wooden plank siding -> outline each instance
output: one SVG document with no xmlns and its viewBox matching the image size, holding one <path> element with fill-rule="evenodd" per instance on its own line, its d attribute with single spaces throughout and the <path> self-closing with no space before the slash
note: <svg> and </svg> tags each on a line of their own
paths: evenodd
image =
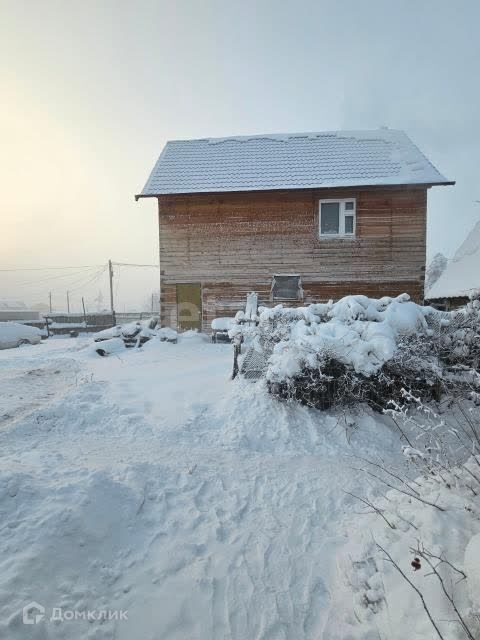
<svg viewBox="0 0 480 640">
<path fill-rule="evenodd" d="M 423 186 L 360 188 L 164 196 L 158 197 L 159 215 L 162 322 L 176 328 L 176 284 L 194 282 L 202 283 L 203 328 L 208 331 L 213 317 L 234 315 L 237 310 L 244 307 L 247 293 L 255 289 L 259 294 L 259 303 L 271 305 L 270 293 L 273 273 L 297 273 L 301 275 L 305 303 L 335 299 L 353 293 L 379 297 L 407 292 L 417 301 L 422 300 L 426 252 L 426 229 L 427 187 Z M 318 231 L 319 200 L 326 198 L 356 198 L 356 238 L 319 238 Z"/>
</svg>

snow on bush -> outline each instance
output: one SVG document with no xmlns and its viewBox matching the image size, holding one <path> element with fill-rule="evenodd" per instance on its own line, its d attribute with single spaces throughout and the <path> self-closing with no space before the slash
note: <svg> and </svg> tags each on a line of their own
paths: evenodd
<svg viewBox="0 0 480 640">
<path fill-rule="evenodd" d="M 285 308 L 279 305 L 271 309 L 260 308 L 259 324 L 255 331 L 255 348 L 263 353 L 266 361 L 265 375 L 272 391 L 283 397 L 293 397 L 322 408 L 336 404 L 332 397 L 354 400 L 367 400 L 381 406 L 385 388 L 397 388 L 397 397 L 403 387 L 426 395 L 439 394 L 446 366 L 460 366 L 477 372 L 480 352 L 480 301 L 474 300 L 462 310 L 448 313 L 412 302 L 406 293 L 394 298 L 372 299 L 362 295 L 348 296 L 335 303 L 317 304 L 296 308 Z M 331 397 L 330 403 L 323 400 L 318 404 L 311 396 L 312 390 Z M 239 326 L 231 334 L 243 330 Z"/>
<path fill-rule="evenodd" d="M 284 309 L 280 305 L 271 310 L 264 311 L 260 317 L 260 330 L 267 329 L 266 325 L 272 322 L 285 320 L 290 323 L 288 334 L 275 345 L 267 372 L 267 380 L 281 381 L 301 373 L 304 367 L 315 368 L 330 360 L 335 360 L 359 373 L 367 376 L 377 373 L 382 366 L 395 355 L 400 338 L 404 336 L 432 334 L 425 318 L 435 310 L 412 303 L 406 293 L 396 298 L 371 299 L 364 296 L 347 296 L 336 303 L 318 304 L 296 310 Z"/>
</svg>

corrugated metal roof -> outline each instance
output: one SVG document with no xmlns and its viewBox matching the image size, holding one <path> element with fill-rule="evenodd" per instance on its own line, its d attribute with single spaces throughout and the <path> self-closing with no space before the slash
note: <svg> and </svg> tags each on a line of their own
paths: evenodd
<svg viewBox="0 0 480 640">
<path fill-rule="evenodd" d="M 370 131 L 356 131 L 263 135 L 226 138 L 170 141 L 165 146 L 144 188 L 137 198 L 168 194 L 294 189 L 357 186 L 413 184 L 445 184 L 449 182 L 429 161 L 402 131 L 386 129 Z"/>
</svg>

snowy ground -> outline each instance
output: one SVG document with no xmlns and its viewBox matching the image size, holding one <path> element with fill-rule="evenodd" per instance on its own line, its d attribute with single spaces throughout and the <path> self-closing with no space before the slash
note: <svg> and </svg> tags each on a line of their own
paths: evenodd
<svg viewBox="0 0 480 640">
<path fill-rule="evenodd" d="M 344 417 L 280 403 L 268 395 L 261 383 L 230 382 L 231 346 L 211 344 L 199 335 L 173 344 L 151 341 L 141 350 L 127 350 L 119 357 L 100 358 L 92 351 L 90 338 L 59 339 L 0 353 L 0 638 L 159 640 L 175 639 L 296 640 L 320 638 L 405 638 L 397 627 L 381 633 L 375 629 L 389 624 L 385 615 L 380 626 L 355 614 L 355 577 L 346 585 L 345 558 L 355 550 L 360 554 L 356 565 L 377 583 L 376 566 L 357 539 L 359 535 L 369 538 L 371 522 L 347 491 L 360 492 L 365 485 L 365 475 L 352 468 L 351 453 L 373 457 L 379 453 L 390 463 L 403 464 L 398 434 L 384 418 L 364 415 L 346 425 Z M 29 626 L 23 623 L 22 608 L 33 600 L 45 607 L 45 619 Z M 84 619 L 86 611 L 94 612 L 90 621 Z"/>
</svg>

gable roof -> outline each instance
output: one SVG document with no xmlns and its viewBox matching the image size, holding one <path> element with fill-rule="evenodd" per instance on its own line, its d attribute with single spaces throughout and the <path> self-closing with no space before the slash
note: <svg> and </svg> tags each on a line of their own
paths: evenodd
<svg viewBox="0 0 480 640">
<path fill-rule="evenodd" d="M 225 138 L 171 141 L 166 144 L 143 190 L 136 198 L 168 194 L 250 191 L 358 186 L 421 184 L 452 184 L 429 161 L 412 142 L 404 132 L 385 128 L 371 131 L 339 131 L 335 132 L 263 135 Z"/>
<path fill-rule="evenodd" d="M 480 220 L 470 232 L 465 240 L 459 248 L 452 259 L 447 265 L 446 269 L 426 294 L 426 300 L 467 296 L 480 290 Z"/>
</svg>

